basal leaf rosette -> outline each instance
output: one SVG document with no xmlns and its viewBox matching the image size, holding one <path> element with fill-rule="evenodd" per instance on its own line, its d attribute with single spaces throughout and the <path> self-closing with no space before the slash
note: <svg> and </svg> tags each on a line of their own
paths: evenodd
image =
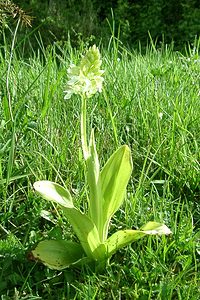
<svg viewBox="0 0 200 300">
<path fill-rule="evenodd" d="M 67 87 L 65 91 L 66 95 L 65 94 L 65 99 L 70 99 L 73 94 L 77 94 L 81 96 L 88 98 L 92 97 L 96 92 L 101 92 L 102 88 L 103 79 L 102 74 L 103 76 L 104 71 L 100 69 L 102 62 L 100 58 L 100 53 L 98 48 L 94 45 L 89 48 L 85 55 L 82 58 L 78 66 L 71 64 L 68 70 L 68 78 Z"/>
</svg>

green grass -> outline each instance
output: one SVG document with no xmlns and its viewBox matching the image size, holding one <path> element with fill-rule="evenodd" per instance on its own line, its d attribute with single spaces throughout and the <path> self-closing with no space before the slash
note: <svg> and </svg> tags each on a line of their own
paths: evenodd
<svg viewBox="0 0 200 300">
<path fill-rule="evenodd" d="M 80 99 L 75 96 L 70 100 L 64 100 L 65 83 L 67 79 L 66 70 L 71 61 L 76 62 L 81 53 L 67 45 L 62 47 L 58 44 L 45 50 L 41 47 L 37 52 L 30 53 L 30 58 L 25 58 L 15 51 L 10 65 L 10 49 L 8 45 L 1 46 L 0 88 L 0 208 L 0 291 L 1 299 L 127 299 L 198 299 L 200 294 L 200 277 L 198 272 L 200 264 L 200 233 L 199 229 L 200 209 L 199 200 L 200 164 L 199 146 L 200 118 L 200 59 L 197 49 L 191 49 L 187 57 L 164 46 L 160 49 L 148 48 L 145 55 L 127 50 L 120 44 L 110 44 L 109 49 L 101 49 L 105 74 L 104 93 L 93 97 L 88 103 L 89 126 L 94 127 L 101 166 L 118 146 L 125 143 L 131 146 L 134 169 L 123 206 L 115 215 L 111 224 L 110 233 L 120 228 L 137 228 L 151 220 L 165 223 L 172 230 L 173 235 L 166 237 L 149 237 L 132 244 L 114 255 L 108 266 L 102 274 L 96 274 L 86 267 L 81 270 L 69 269 L 62 272 L 50 270 L 44 266 L 28 259 L 28 254 L 37 242 L 45 238 L 62 237 L 76 239 L 70 226 L 57 208 L 41 199 L 33 190 L 33 183 L 37 180 L 47 179 L 66 185 L 72 193 L 76 202 L 84 206 L 84 166 L 80 144 Z"/>
</svg>

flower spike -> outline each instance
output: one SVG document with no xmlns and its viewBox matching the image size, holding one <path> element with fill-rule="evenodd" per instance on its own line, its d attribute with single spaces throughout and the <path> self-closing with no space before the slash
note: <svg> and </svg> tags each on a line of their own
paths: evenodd
<svg viewBox="0 0 200 300">
<path fill-rule="evenodd" d="M 73 94 L 77 94 L 84 97 L 89 98 L 93 96 L 97 92 L 101 92 L 102 88 L 103 79 L 102 74 L 103 76 L 104 71 L 100 69 L 102 62 L 100 58 L 100 53 L 98 48 L 94 45 L 88 49 L 85 56 L 83 56 L 79 65 L 77 66 L 73 64 L 69 66 L 68 73 L 68 79 L 66 92 L 65 99 L 70 99 Z"/>
</svg>

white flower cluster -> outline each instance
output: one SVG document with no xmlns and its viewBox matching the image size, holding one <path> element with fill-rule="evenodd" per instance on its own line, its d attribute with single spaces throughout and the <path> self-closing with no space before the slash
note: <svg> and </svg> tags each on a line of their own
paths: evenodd
<svg viewBox="0 0 200 300">
<path fill-rule="evenodd" d="M 89 48 L 85 56 L 81 60 L 80 65 L 78 66 L 72 64 L 68 70 L 68 77 L 67 88 L 64 92 L 66 92 L 65 99 L 70 99 L 73 94 L 78 94 L 85 97 L 89 98 L 97 92 L 101 92 L 102 88 L 103 79 L 102 74 L 105 72 L 102 70 L 100 70 L 101 62 L 99 50 L 94 44 L 93 46 Z"/>
</svg>

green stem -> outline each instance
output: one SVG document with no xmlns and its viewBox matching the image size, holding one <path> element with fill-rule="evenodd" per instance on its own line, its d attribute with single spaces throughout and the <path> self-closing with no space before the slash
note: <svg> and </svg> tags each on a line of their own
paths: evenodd
<svg viewBox="0 0 200 300">
<path fill-rule="evenodd" d="M 86 119 L 86 97 L 82 96 L 81 113 L 81 141 L 83 153 L 84 159 L 87 160 L 89 156 L 89 153 L 87 141 L 87 136 Z"/>
</svg>

